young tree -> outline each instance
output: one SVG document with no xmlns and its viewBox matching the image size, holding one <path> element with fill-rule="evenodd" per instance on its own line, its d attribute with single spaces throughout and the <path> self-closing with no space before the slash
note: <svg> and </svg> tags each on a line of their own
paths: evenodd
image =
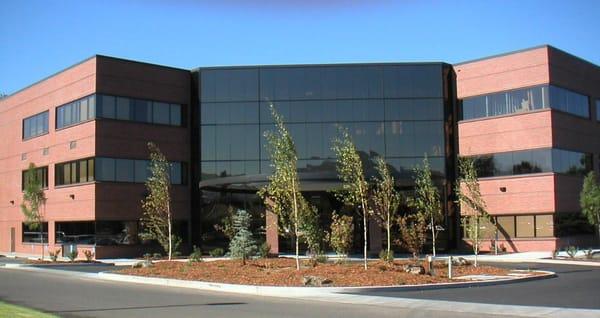
<svg viewBox="0 0 600 318">
<path fill-rule="evenodd" d="M 475 266 L 477 266 L 478 255 L 483 234 L 482 228 L 482 224 L 490 219 L 485 202 L 481 195 L 478 178 L 473 159 L 467 157 L 459 158 L 459 178 L 456 187 L 456 192 L 463 216 L 463 224 L 467 238 L 471 240 L 473 251 L 475 255 Z"/>
<path fill-rule="evenodd" d="M 236 233 L 229 245 L 230 254 L 232 258 L 237 258 L 242 260 L 242 264 L 246 266 L 246 260 L 254 254 L 257 250 L 256 242 L 255 242 L 249 229 L 250 225 L 250 215 L 244 210 L 238 210 L 234 218 L 234 226 Z"/>
<path fill-rule="evenodd" d="M 426 240 L 427 222 L 423 214 L 421 213 L 412 213 L 399 217 L 397 220 L 400 230 L 400 235 L 401 239 L 397 243 L 411 252 L 414 259 L 417 260 Z"/>
<path fill-rule="evenodd" d="M 328 236 L 331 246 L 335 251 L 338 256 L 342 256 L 346 257 L 348 254 L 352 245 L 352 238 L 354 229 L 353 220 L 352 216 L 340 215 L 334 211 L 332 215 L 332 222 L 330 228 L 330 232 Z"/>
<path fill-rule="evenodd" d="M 37 172 L 35 164 L 31 162 L 25 175 L 25 187 L 23 193 L 23 201 L 20 206 L 22 212 L 25 217 L 25 222 L 29 227 L 30 229 L 34 230 L 38 229 L 42 249 L 41 259 L 44 260 L 44 250 L 43 227 L 44 216 L 42 209 L 45 204 L 46 199 L 41 179 Z"/>
<path fill-rule="evenodd" d="M 367 268 L 367 220 L 369 214 L 368 199 L 368 185 L 365 179 L 362 161 L 351 137 L 346 129 L 340 129 L 341 137 L 334 138 L 333 149 L 337 157 L 337 161 L 336 166 L 338 175 L 342 183 L 342 188 L 335 192 L 337 197 L 346 204 L 360 209 L 363 219 L 364 263 L 365 271 Z"/>
<path fill-rule="evenodd" d="M 374 185 L 371 198 L 373 210 L 373 215 L 376 221 L 386 229 L 387 235 L 387 259 L 392 259 L 391 242 L 391 227 L 401 201 L 401 195 L 396 191 L 394 179 L 385 161 L 381 156 L 376 159 L 376 169 L 379 176 L 374 178 Z"/>
<path fill-rule="evenodd" d="M 409 205 L 413 208 L 427 220 L 432 236 L 432 243 L 433 255 L 435 258 L 436 252 L 436 242 L 437 228 L 439 224 L 443 219 L 443 216 L 440 199 L 440 195 L 438 190 L 433 183 L 430 166 L 427 157 L 425 157 L 422 162 L 422 166 L 414 169 L 416 175 L 415 182 L 415 193 L 413 198 L 409 201 Z"/>
<path fill-rule="evenodd" d="M 583 187 L 580 196 L 580 205 L 583 213 L 587 218 L 590 224 L 596 226 L 597 230 L 598 237 L 600 240 L 600 185 L 597 180 L 598 180 L 594 172 L 590 171 L 586 176 L 583 183 Z"/>
<path fill-rule="evenodd" d="M 279 115 L 271 103 L 270 108 L 276 127 L 275 131 L 268 131 L 264 134 L 267 141 L 267 149 L 270 155 L 271 161 L 271 165 L 274 170 L 273 174 L 269 177 L 269 184 L 265 187 L 259 190 L 258 194 L 273 213 L 277 215 L 279 228 L 283 232 L 291 234 L 295 241 L 295 249 L 296 269 L 300 270 L 299 253 L 299 242 L 301 230 L 306 229 L 303 221 L 307 218 L 312 218 L 314 209 L 310 204 L 302 195 L 300 191 L 300 185 L 297 170 L 297 154 L 295 145 L 289 132 L 285 126 L 281 115 Z"/>
<path fill-rule="evenodd" d="M 149 165 L 150 176 L 145 184 L 149 194 L 142 202 L 143 214 L 141 222 L 145 231 L 140 236 L 150 239 L 156 239 L 168 254 L 168 259 L 171 260 L 173 252 L 179 239 L 174 237 L 172 227 L 173 219 L 170 204 L 171 200 L 170 193 L 171 186 L 170 179 L 170 164 L 155 143 L 149 142 L 148 146 L 150 153 L 150 167 Z"/>
</svg>

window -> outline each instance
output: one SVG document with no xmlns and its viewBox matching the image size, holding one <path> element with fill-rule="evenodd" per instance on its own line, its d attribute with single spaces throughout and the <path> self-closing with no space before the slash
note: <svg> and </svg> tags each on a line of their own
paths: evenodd
<svg viewBox="0 0 600 318">
<path fill-rule="evenodd" d="M 176 104 L 170 104 L 162 102 L 137 99 L 125 97 L 118 97 L 106 95 L 96 95 L 98 102 L 98 117 L 102 118 L 122 120 L 158 124 L 176 126 L 182 126 L 183 121 L 182 114 L 182 105 Z"/>
<path fill-rule="evenodd" d="M 596 100 L 596 120 L 599 121 L 600 121 L 600 100 Z"/>
<path fill-rule="evenodd" d="M 531 237 L 535 237 L 535 233 L 534 216 L 532 215 L 520 215 L 516 216 L 516 237 L 520 237 L 524 238 Z"/>
<path fill-rule="evenodd" d="M 43 112 L 24 119 L 23 122 L 22 139 L 28 139 L 42 135 L 48 133 L 48 121 L 49 111 Z"/>
<path fill-rule="evenodd" d="M 553 217 L 552 213 L 547 215 L 536 215 L 535 218 L 536 237 L 550 237 L 554 236 L 554 226 Z"/>
<path fill-rule="evenodd" d="M 35 230 L 31 224 L 22 223 L 22 243 L 48 243 L 48 222 L 41 222 L 41 228 L 37 227 L 36 226 Z"/>
<path fill-rule="evenodd" d="M 79 160 L 65 163 L 55 164 L 55 183 L 57 186 L 81 183 L 95 181 L 95 170 L 94 172 L 95 165 L 94 158 Z"/>
<path fill-rule="evenodd" d="M 28 170 L 22 171 L 22 190 L 24 190 L 26 186 L 29 181 L 34 182 L 40 184 L 42 188 L 47 189 L 48 187 L 48 168 L 47 166 L 45 167 L 39 167 L 34 170 L 33 176 L 29 176 Z M 32 178 L 34 179 L 29 179 Z"/>
<path fill-rule="evenodd" d="M 96 175 L 96 181 L 119 182 L 144 183 L 150 175 L 149 166 L 151 161 L 147 160 L 122 159 L 99 157 L 94 159 L 97 166 Z M 186 184 L 187 180 L 187 167 L 185 163 L 181 162 L 171 162 L 170 175 L 171 179 L 171 183 L 175 185 Z"/>
<path fill-rule="evenodd" d="M 504 239 L 507 239 L 515 237 L 515 223 L 514 216 L 498 216 L 497 221 L 499 236 L 500 237 Z"/>
<path fill-rule="evenodd" d="M 56 128 L 58 129 L 74 125 L 83 122 L 94 119 L 96 112 L 96 105 L 95 101 L 96 97 L 95 95 L 91 95 L 67 104 L 60 106 L 56 108 Z"/>
<path fill-rule="evenodd" d="M 502 115 L 525 112 L 542 109 L 551 108 L 589 119 L 589 98 L 585 96 L 560 87 L 549 85 L 545 85 L 496 93 L 487 95 L 465 98 L 462 102 L 462 119 L 471 119 Z"/>
<path fill-rule="evenodd" d="M 520 151 L 474 156 L 478 177 L 488 177 L 503 176 L 536 173 L 551 172 L 575 175 L 583 175 L 592 169 L 592 155 L 590 154 L 576 152 L 559 149 L 537 149 L 533 150 Z"/>
</svg>

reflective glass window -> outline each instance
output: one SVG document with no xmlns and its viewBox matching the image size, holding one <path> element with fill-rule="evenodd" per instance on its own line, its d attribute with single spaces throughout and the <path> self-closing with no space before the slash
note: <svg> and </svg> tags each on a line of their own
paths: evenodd
<svg viewBox="0 0 600 318">
<path fill-rule="evenodd" d="M 27 139 L 42 135 L 48 133 L 48 123 L 49 111 L 44 112 L 40 113 L 27 118 L 23 119 L 23 139 Z"/>
<path fill-rule="evenodd" d="M 153 102 L 152 105 L 153 110 L 152 113 L 152 121 L 153 123 L 162 124 L 170 124 L 170 105 L 166 103 L 158 102 Z"/>
<path fill-rule="evenodd" d="M 98 112 L 100 117 L 105 118 L 116 118 L 116 112 L 115 108 L 116 102 L 116 97 L 112 96 L 104 95 L 98 95 L 99 105 L 100 106 Z"/>
</svg>

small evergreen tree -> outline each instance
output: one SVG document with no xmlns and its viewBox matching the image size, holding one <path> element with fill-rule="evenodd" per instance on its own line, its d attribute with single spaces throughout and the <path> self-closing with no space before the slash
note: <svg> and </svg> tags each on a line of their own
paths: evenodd
<svg viewBox="0 0 600 318">
<path fill-rule="evenodd" d="M 257 249 L 256 243 L 252 236 L 252 234 L 249 229 L 251 220 L 249 214 L 244 210 L 238 210 L 234 218 L 234 226 L 236 233 L 229 245 L 230 254 L 232 258 L 241 259 L 244 266 L 247 259 L 256 253 Z"/>
<path fill-rule="evenodd" d="M 485 221 L 491 219 L 487 211 L 486 204 L 481 195 L 477 173 L 473 159 L 468 157 L 459 158 L 459 179 L 456 185 L 456 193 L 463 217 L 462 221 L 466 236 L 470 240 L 475 256 L 475 266 L 477 266 L 478 256 L 483 235 L 482 226 Z"/>
<path fill-rule="evenodd" d="M 347 257 L 348 254 L 352 245 L 352 240 L 354 228 L 352 216 L 340 215 L 334 211 L 332 215 L 332 222 L 330 228 L 330 232 L 328 236 L 330 244 L 338 256 L 342 257 Z"/>
<path fill-rule="evenodd" d="M 172 226 L 173 219 L 170 204 L 171 200 L 170 193 L 171 186 L 169 173 L 170 169 L 170 164 L 160 150 L 158 146 L 151 142 L 147 144 L 150 151 L 150 176 L 145 184 L 149 194 L 142 202 L 143 214 L 141 221 L 144 231 L 140 236 L 147 239 L 156 239 L 163 248 L 168 253 L 168 259 L 172 260 L 172 255 L 176 247 L 175 245 L 180 243 L 180 239 L 174 236 Z"/>
<path fill-rule="evenodd" d="M 368 193 L 369 189 L 364 174 L 363 164 L 355 145 L 349 133 L 346 129 L 340 129 L 341 137 L 334 139 L 333 149 L 336 154 L 337 158 L 336 166 L 338 175 L 342 183 L 342 188 L 336 191 L 336 196 L 346 204 L 355 208 L 359 208 L 363 219 L 363 231 L 364 269 L 367 270 L 367 227 L 367 221 L 369 213 L 368 201 Z"/>
<path fill-rule="evenodd" d="M 30 229 L 39 231 L 40 242 L 42 245 L 41 259 L 44 260 L 44 248 L 43 227 L 44 217 L 42 209 L 45 204 L 46 199 L 41 179 L 37 172 L 35 164 L 30 163 L 27 171 L 25 174 L 25 185 L 23 193 L 23 201 L 20 207 L 25 219 L 25 224 L 29 226 Z"/>
<path fill-rule="evenodd" d="M 374 186 L 372 196 L 373 215 L 378 223 L 386 230 L 387 238 L 387 255 L 386 259 L 393 261 L 391 247 L 391 228 L 401 201 L 401 195 L 396 191 L 394 179 L 384 159 L 379 156 L 376 160 L 376 169 L 379 176 L 374 179 Z"/>
<path fill-rule="evenodd" d="M 427 227 L 431 230 L 433 255 L 435 258 L 436 252 L 436 244 L 437 228 L 439 224 L 443 219 L 443 214 L 441 206 L 440 195 L 438 189 L 433 183 L 430 166 L 427 157 L 423 158 L 422 167 L 416 167 L 414 171 L 416 176 L 415 181 L 415 193 L 413 198 L 409 201 L 409 205 L 425 218 L 428 223 Z"/>
<path fill-rule="evenodd" d="M 589 223 L 597 228 L 598 239 L 600 240 L 600 185 L 594 172 L 590 171 L 586 176 L 583 183 L 583 187 L 580 196 L 580 205 L 583 213 L 587 218 Z"/>
</svg>

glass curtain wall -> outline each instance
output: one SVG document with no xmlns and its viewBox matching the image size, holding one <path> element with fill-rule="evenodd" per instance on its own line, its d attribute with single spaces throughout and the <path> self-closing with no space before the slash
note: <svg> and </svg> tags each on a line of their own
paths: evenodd
<svg viewBox="0 0 600 318">
<path fill-rule="evenodd" d="M 381 155 L 386 159 L 401 186 L 412 184 L 412 170 L 427 155 L 437 181 L 442 184 L 446 181 L 445 104 L 443 64 L 426 64 L 352 65 L 270 67 L 206 69 L 198 70 L 200 112 L 199 117 L 199 153 L 200 171 L 197 178 L 213 185 L 200 191 L 198 228 L 202 228 L 202 239 L 204 247 L 225 246 L 227 241 L 221 232 L 215 230 L 232 209 L 242 208 L 248 210 L 258 222 L 255 226 L 255 233 L 264 233 L 264 208 L 252 187 L 233 189 L 228 185 L 232 178 L 219 182 L 220 177 L 259 176 L 265 180 L 271 171 L 264 133 L 275 128 L 269 108 L 271 103 L 283 117 L 297 147 L 300 177 L 309 176 L 333 181 L 337 179 L 332 141 L 338 134 L 339 126 L 348 129 L 366 165 L 366 174 L 374 174 L 374 158 Z M 324 228 L 328 228 L 331 210 L 344 208 L 319 184 L 304 194 L 318 206 Z M 291 242 L 286 238 L 279 238 L 280 249 L 285 251 Z"/>
<path fill-rule="evenodd" d="M 338 127 L 344 127 L 350 132 L 361 154 L 367 159 L 384 156 L 397 176 L 408 178 L 414 166 L 422 161 L 424 154 L 429 157 L 435 176 L 441 177 L 445 176 L 444 154 L 444 112 L 442 70 L 441 64 L 426 64 L 422 65 L 369 65 L 343 66 L 273 67 L 234 69 L 209 69 L 200 71 L 200 96 L 201 180 L 230 176 L 268 174 L 272 171 L 265 145 L 264 132 L 274 128 L 268 105 L 272 104 L 284 118 L 298 150 L 300 172 L 322 172 L 335 173 L 335 156 L 331 148 L 331 140 L 338 135 Z M 371 161 L 367 160 L 367 171 L 371 171 Z"/>
</svg>

